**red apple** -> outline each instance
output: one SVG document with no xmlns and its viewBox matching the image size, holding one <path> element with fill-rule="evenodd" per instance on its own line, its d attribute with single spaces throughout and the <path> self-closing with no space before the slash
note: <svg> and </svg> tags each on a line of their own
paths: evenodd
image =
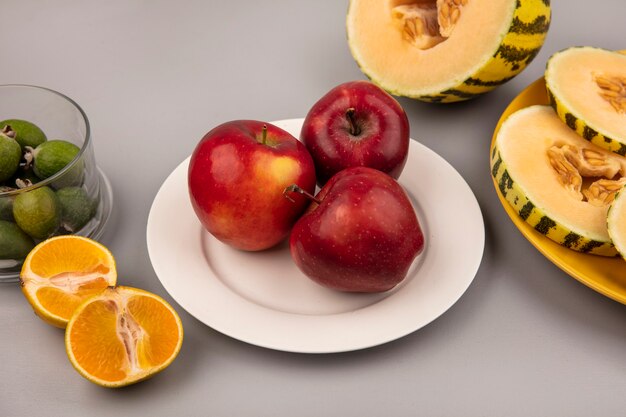
<svg viewBox="0 0 626 417">
<path fill-rule="evenodd" d="M 225 123 L 214 128 L 203 137 L 192 154 L 188 171 L 188 184 L 191 201 L 196 214 L 205 228 L 220 241 L 239 249 L 254 251 L 266 249 L 275 245 L 286 237 L 294 223 L 306 208 L 308 202 L 304 196 L 297 196 L 292 203 L 283 197 L 283 190 L 291 184 L 296 183 L 312 193 L 315 188 L 315 178 L 314 163 L 304 145 L 287 132 L 268 123 L 249 120 L 239 120 Z"/>
<path fill-rule="evenodd" d="M 397 179 L 402 171 L 408 155 L 409 140 L 409 123 L 406 114 L 401 106 L 393 97 L 377 86 L 367 81 L 354 81 L 342 84 L 334 88 L 313 105 L 306 117 L 302 127 L 300 138 L 307 147 L 315 163 L 318 184 L 323 185 L 335 174 L 345 168 L 356 166 L 366 166 L 380 170 Z"/>
<path fill-rule="evenodd" d="M 317 195 L 308 210 L 293 227 L 290 238 L 290 251 L 295 262 L 303 273 L 320 284 L 333 289 L 352 292 L 379 292 L 391 289 L 404 279 L 412 262 L 424 248 L 424 237 L 414 209 L 402 186 L 391 177 L 377 170 L 365 167 L 354 167 L 345 169 L 331 178 Z"/>
</svg>

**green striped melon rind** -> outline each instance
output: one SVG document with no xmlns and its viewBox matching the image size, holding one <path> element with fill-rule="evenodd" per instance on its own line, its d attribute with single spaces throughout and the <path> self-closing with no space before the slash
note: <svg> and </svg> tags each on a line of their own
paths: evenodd
<svg viewBox="0 0 626 417">
<path fill-rule="evenodd" d="M 433 103 L 448 103 L 468 100 L 488 92 L 509 81 L 522 71 L 538 54 L 544 42 L 550 26 L 551 18 L 550 0 L 517 0 L 516 7 L 507 33 L 503 35 L 499 46 L 490 58 L 474 73 L 454 87 L 435 94 L 421 95 L 414 95 L 406 92 L 401 88 L 395 88 L 384 87 L 389 93 L 398 96 L 403 96 Z M 356 62 L 363 73 L 373 82 L 382 86 L 375 78 L 370 75 L 361 63 Z"/>
<path fill-rule="evenodd" d="M 576 132 L 580 136 L 592 143 L 602 148 L 618 154 L 622 156 L 626 156 L 626 144 L 616 138 L 613 138 L 601 132 L 599 127 L 594 128 L 588 125 L 584 120 L 584 116 L 580 115 L 575 115 L 573 111 L 565 106 L 563 102 L 558 98 L 554 88 L 551 88 L 551 81 L 549 78 L 547 69 L 549 68 L 550 60 L 556 55 L 562 52 L 575 48 L 596 49 L 603 50 L 602 48 L 580 47 L 572 47 L 556 53 L 549 59 L 546 68 L 546 78 L 545 76 L 546 89 L 550 105 L 551 105 L 559 117 L 568 127 Z"/>
<path fill-rule="evenodd" d="M 527 196 L 523 189 L 510 175 L 497 147 L 495 144 L 491 156 L 491 174 L 501 195 L 512 207 L 519 216 L 539 233 L 565 247 L 579 252 L 612 257 L 618 256 L 618 252 L 611 241 L 603 242 L 586 237 L 569 229 L 547 214 L 541 208 L 536 206 Z"/>
<path fill-rule="evenodd" d="M 617 236 L 619 232 L 614 225 L 616 222 L 626 214 L 623 209 L 618 213 L 619 208 L 617 206 L 618 204 L 622 206 L 625 204 L 621 199 L 626 199 L 626 193 L 623 187 L 615 196 L 613 201 L 609 207 L 607 214 L 607 226 L 608 234 L 615 243 L 615 246 L 618 253 L 622 258 L 626 259 L 626 247 L 619 242 L 626 242 L 626 237 L 621 237 Z"/>
</svg>

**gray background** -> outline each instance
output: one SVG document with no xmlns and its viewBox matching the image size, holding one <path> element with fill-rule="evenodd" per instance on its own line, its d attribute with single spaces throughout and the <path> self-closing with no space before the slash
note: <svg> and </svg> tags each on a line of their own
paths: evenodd
<svg viewBox="0 0 626 417">
<path fill-rule="evenodd" d="M 513 226 L 497 199 L 489 174 L 488 148 L 495 123 L 509 101 L 526 85 L 540 76 L 550 54 L 571 45 L 590 45 L 615 49 L 624 48 L 626 4 L 621 0 L 553 1 L 553 23 L 544 49 L 525 72 L 493 93 L 467 103 L 441 106 L 401 99 L 410 119 L 413 137 L 443 156 L 464 176 L 478 198 L 486 224 L 486 246 L 482 264 L 473 284 L 457 304 L 430 325 L 400 340 L 363 351 L 318 356 L 277 352 L 248 345 L 217 333 L 190 316 L 168 296 L 155 275 L 148 258 L 145 236 L 147 216 L 153 199 L 162 181 L 193 149 L 200 137 L 213 126 L 230 119 L 248 118 L 268 120 L 302 117 L 316 100 L 337 83 L 364 78 L 348 52 L 344 24 L 347 1 L 287 1 L 45 1 L 2 0 L 0 32 L 0 82 L 37 84 L 61 91 L 79 102 L 90 118 L 98 163 L 111 179 L 115 196 L 115 210 L 104 240 L 117 258 L 120 282 L 153 291 L 167 298 L 180 312 L 187 335 L 178 359 L 163 373 L 146 382 L 120 390 L 103 389 L 84 380 L 71 367 L 64 352 L 63 333 L 37 320 L 16 285 L 0 285 L 0 416 L 171 415 L 252 416 L 417 416 L 626 416 L 626 308 L 573 280 L 538 253 Z M 459 238 L 472 239 L 459 230 Z"/>
</svg>

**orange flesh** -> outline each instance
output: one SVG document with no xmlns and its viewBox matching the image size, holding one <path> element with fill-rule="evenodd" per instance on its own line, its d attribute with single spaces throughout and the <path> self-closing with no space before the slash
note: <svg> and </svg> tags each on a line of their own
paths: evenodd
<svg viewBox="0 0 626 417">
<path fill-rule="evenodd" d="M 20 277 L 23 285 L 23 291 L 38 315 L 51 324 L 64 328 L 75 308 L 87 298 L 97 294 L 109 286 L 115 285 L 117 277 L 114 260 L 110 252 L 100 244 L 89 239 L 76 236 L 63 236 L 47 240 L 39 244 L 27 257 L 24 263 Z"/>
<path fill-rule="evenodd" d="M 626 256 L 626 192 L 622 189 L 611 206 L 607 221 L 609 233 L 616 248 L 623 257 Z"/>
<path fill-rule="evenodd" d="M 394 85 L 384 86 L 393 90 L 395 86 L 419 86 L 415 89 L 421 94 L 442 91 L 458 84 L 476 71 L 495 53 L 512 21 L 517 1 L 511 0 L 494 2 L 490 0 L 471 0 L 463 9 L 463 13 L 450 36 L 444 41 L 428 49 L 420 49 L 406 41 L 393 16 L 392 9 L 399 4 L 424 3 L 420 2 L 380 0 L 351 0 L 347 24 L 348 36 L 356 60 L 364 66 L 364 71 L 376 80 L 391 80 Z"/>
<path fill-rule="evenodd" d="M 176 347 L 177 339 L 171 336 L 178 334 L 178 327 L 173 315 L 156 300 L 146 297 L 135 297 L 128 302 L 128 311 L 133 316 L 137 323 L 145 332 L 147 338 L 142 345 L 141 356 L 140 362 L 146 366 L 157 366 L 161 364 L 171 356 Z"/>
<path fill-rule="evenodd" d="M 117 316 L 113 307 L 106 301 L 97 301 L 87 305 L 81 314 L 81 318 L 75 322 L 71 330 L 72 350 L 77 362 L 83 367 L 86 372 L 100 379 L 107 381 L 115 381 L 124 379 L 127 375 L 127 358 L 124 346 L 118 338 L 117 333 Z"/>
<path fill-rule="evenodd" d="M 61 289 L 50 287 L 45 287 L 39 288 L 36 292 L 36 296 L 43 307 L 53 314 L 62 317 L 69 318 L 77 307 L 87 298 L 97 294 L 107 287 L 108 283 L 104 279 L 100 279 L 98 287 L 96 282 L 92 283 L 95 288 L 80 291 L 78 294 L 69 293 Z"/>
<path fill-rule="evenodd" d="M 151 297 L 129 293 L 121 288 L 106 290 L 98 299 L 88 303 L 72 321 L 70 331 L 71 351 L 78 365 L 89 375 L 103 381 L 112 382 L 137 379 L 149 374 L 151 370 L 164 364 L 172 357 L 180 343 L 179 325 L 173 313 L 160 301 Z"/>
<path fill-rule="evenodd" d="M 597 147 L 579 136 L 562 122 L 549 106 L 532 106 L 516 112 L 506 120 L 499 131 L 496 143 L 511 178 L 521 186 L 528 198 L 549 216 L 573 231 L 587 237 L 602 241 L 609 240 L 606 224 L 607 206 L 599 207 L 582 200 L 576 200 L 572 195 L 561 183 L 547 156 L 547 151 L 551 146 L 568 144 L 580 148 L 596 150 L 604 154 L 607 158 L 617 160 L 621 166 L 621 173 L 626 172 L 626 159 Z"/>
<path fill-rule="evenodd" d="M 63 245 L 63 241 L 51 242 L 34 258 L 30 264 L 30 268 L 33 273 L 44 278 L 50 278 L 56 275 L 69 271 L 76 271 L 93 272 L 99 274 L 107 274 L 110 268 L 103 263 L 104 259 L 95 254 L 93 245 L 88 242 L 80 240 L 73 240 L 71 246 Z"/>
<path fill-rule="evenodd" d="M 583 48 L 574 48 L 555 55 L 549 62 L 546 74 L 546 82 L 548 87 L 569 111 L 588 125 L 598 131 L 608 136 L 626 143 L 626 113 L 616 111 L 606 99 L 602 97 L 601 90 L 596 81 L 597 76 L 619 77 L 626 78 L 626 55 L 615 52 L 594 48 L 587 47 Z"/>
</svg>

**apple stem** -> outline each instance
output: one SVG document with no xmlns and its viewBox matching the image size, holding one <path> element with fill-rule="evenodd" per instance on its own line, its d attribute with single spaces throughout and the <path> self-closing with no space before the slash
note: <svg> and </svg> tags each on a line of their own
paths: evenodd
<svg viewBox="0 0 626 417">
<path fill-rule="evenodd" d="M 264 145 L 266 144 L 267 134 L 267 126 L 265 123 L 262 128 L 262 144 Z"/>
<path fill-rule="evenodd" d="M 287 187 L 286 187 L 284 191 L 283 192 L 284 197 L 291 201 L 291 202 L 295 202 L 288 194 L 288 193 L 295 192 L 303 195 L 309 199 L 310 200 L 318 204 L 321 204 L 321 201 L 311 194 L 297 185 L 293 184 Z"/>
<path fill-rule="evenodd" d="M 348 120 L 350 124 L 350 134 L 354 136 L 360 135 L 361 131 L 356 122 L 354 117 L 355 111 L 355 109 L 351 107 L 346 110 L 346 117 Z"/>
</svg>

